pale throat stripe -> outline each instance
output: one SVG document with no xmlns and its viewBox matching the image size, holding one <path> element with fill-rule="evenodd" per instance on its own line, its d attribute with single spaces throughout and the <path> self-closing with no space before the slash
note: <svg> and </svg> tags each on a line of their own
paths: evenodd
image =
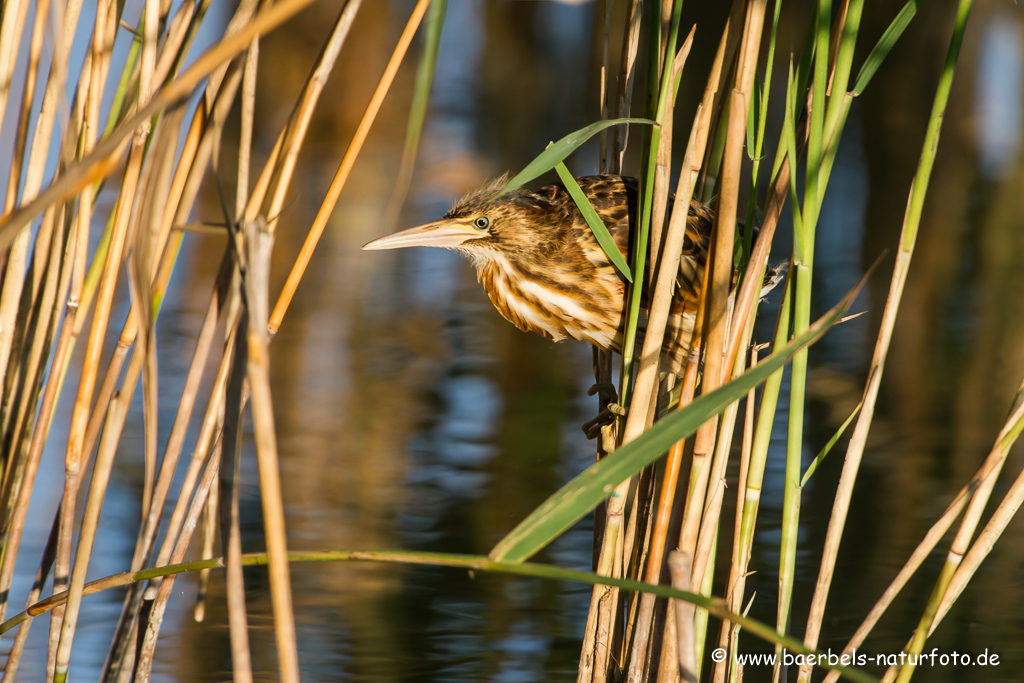
<svg viewBox="0 0 1024 683">
<path fill-rule="evenodd" d="M 521 289 L 526 293 L 534 297 L 537 301 L 550 307 L 559 309 L 566 315 L 579 320 L 586 320 L 590 314 L 570 297 L 560 292 L 554 291 L 542 285 L 527 279 L 523 278 Z"/>
<path fill-rule="evenodd" d="M 548 319 L 538 311 L 535 305 L 521 297 L 514 295 L 511 291 L 510 285 L 504 272 L 499 271 L 494 278 L 497 296 L 504 302 L 506 306 L 528 324 L 546 331 L 555 342 L 564 339 L 565 335 L 564 331 L 552 325 L 552 321 Z"/>
</svg>

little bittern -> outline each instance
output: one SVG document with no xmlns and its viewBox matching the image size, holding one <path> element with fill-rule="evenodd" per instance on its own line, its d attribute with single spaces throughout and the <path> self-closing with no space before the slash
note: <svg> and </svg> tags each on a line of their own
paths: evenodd
<svg viewBox="0 0 1024 683">
<path fill-rule="evenodd" d="M 362 247 L 369 250 L 429 246 L 458 250 L 468 256 L 476 266 L 478 278 L 498 312 L 521 330 L 537 333 L 556 341 L 569 337 L 590 342 L 601 349 L 622 352 L 627 284 L 598 244 L 580 211 L 562 184 L 552 184 L 535 191 L 520 188 L 494 199 L 505 181 L 503 177 L 465 196 L 440 220 L 374 240 Z M 669 322 L 665 333 L 663 369 L 679 374 L 688 353 L 707 254 L 713 215 L 708 207 L 692 201 Z M 608 229 L 621 253 L 629 260 L 632 233 L 637 224 L 638 186 L 636 179 L 614 175 L 578 177 L 577 181 Z"/>
</svg>

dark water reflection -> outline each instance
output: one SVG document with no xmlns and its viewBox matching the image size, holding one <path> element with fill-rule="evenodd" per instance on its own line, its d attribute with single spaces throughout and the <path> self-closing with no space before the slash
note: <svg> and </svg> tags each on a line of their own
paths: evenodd
<svg viewBox="0 0 1024 683">
<path fill-rule="evenodd" d="M 394 226 L 382 225 L 400 154 L 413 72 L 405 69 L 385 107 L 274 346 L 274 389 L 291 545 L 296 549 L 369 548 L 485 553 L 529 511 L 591 461 L 593 448 L 578 428 L 593 412 L 589 347 L 555 343 L 518 332 L 493 310 L 465 261 L 439 250 L 363 254 L 358 246 Z M 1024 159 L 1020 153 L 1022 14 L 1011 5 L 977 2 L 953 95 L 916 255 L 837 572 L 821 647 L 840 648 L 927 529 L 990 448 L 1024 368 L 1024 212 L 1021 205 Z M 386 681 L 573 681 L 590 590 L 576 586 L 434 568 L 327 564 L 294 566 L 293 577 L 302 666 L 307 680 Z M 587 4 L 451 0 L 425 144 L 402 224 L 416 224 L 442 213 L 457 196 L 491 175 L 520 168 L 548 142 L 597 118 L 591 65 L 592 7 Z M 928 3 L 869 90 L 855 105 L 822 213 L 814 294 L 822 310 L 844 294 L 883 250 L 894 248 L 951 22 L 952 3 Z M 300 163 L 295 200 L 281 222 L 275 265 L 280 286 L 412 4 L 404 1 L 365 3 L 313 126 L 314 141 Z M 998 651 L 1004 664 L 996 670 L 932 669 L 918 675 L 928 681 L 1011 681 L 1024 675 L 1020 522 L 1015 522 L 960 602 L 929 642 L 943 650 Z M 811 353 L 808 461 L 859 401 L 893 262 L 889 256 L 859 303 L 869 314 L 829 334 Z M 158 653 L 157 678 L 168 681 L 227 680 L 230 668 L 222 583 L 215 576 L 205 624 L 191 622 L 192 577 L 179 581 Z M 335 8 L 313 8 L 263 42 L 258 127 L 265 155 L 318 49 Z M 168 302 L 160 319 L 167 392 L 180 385 L 222 245 L 213 238 L 195 238 L 175 277 L 181 298 Z M 842 457 L 841 445 L 804 491 L 795 626 L 802 629 Z M 768 468 L 751 588 L 758 592 L 752 615 L 773 622 L 784 444 L 778 433 Z M 914 627 L 944 554 L 936 552 L 923 580 L 913 581 L 867 645 L 874 652 L 898 652 Z M 247 574 L 254 665 L 261 681 L 276 676 L 266 575 L 255 569 Z M 588 569 L 592 531 L 587 519 L 539 556 L 541 561 Z M 121 471 L 108 495 L 116 522 L 131 529 L 140 471 Z M 254 459 L 247 452 L 243 504 L 247 550 L 262 549 Z M 706 63 L 720 16 L 700 17 L 693 68 Z M 889 8 L 867 7 L 861 44 L 871 45 L 892 18 Z M 121 570 L 131 549 L 120 547 L 96 562 L 96 576 Z M 112 628 L 118 600 L 92 612 L 97 632 Z M 577 173 L 596 171 L 596 152 L 591 148 L 571 160 Z M 779 49 L 799 43 L 804 27 L 784 25 Z M 758 336 L 767 340 L 774 322 L 770 306 L 759 323 Z M 171 394 L 161 423 L 169 426 L 176 397 Z M 775 253 L 790 248 L 784 230 Z M 1007 471 L 1020 471 L 1019 448 Z M 99 667 L 99 655 L 78 664 Z"/>
</svg>

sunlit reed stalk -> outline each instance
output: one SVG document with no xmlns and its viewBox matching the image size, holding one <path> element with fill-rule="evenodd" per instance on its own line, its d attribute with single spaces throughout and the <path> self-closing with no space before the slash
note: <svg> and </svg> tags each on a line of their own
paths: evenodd
<svg viewBox="0 0 1024 683">
<path fill-rule="evenodd" d="M 246 268 L 242 277 L 244 301 L 248 315 L 247 344 L 247 373 L 252 400 L 252 408 L 264 519 L 264 527 L 270 565 L 270 580 L 275 634 L 281 679 L 288 683 L 298 683 L 299 670 L 287 553 L 287 541 L 269 380 L 268 333 L 270 270 L 273 237 L 263 217 L 257 220 L 234 225 L 229 240 L 233 237 L 245 250 L 236 255 L 240 266 Z M 234 222 L 244 217 L 248 194 L 250 157 L 255 100 L 259 42 L 257 38 L 248 51 L 243 80 L 241 141 L 239 147 L 238 172 Z"/>
<path fill-rule="evenodd" d="M 636 437 L 654 417 L 648 415 L 657 387 L 657 373 L 658 359 L 667 321 L 675 276 L 678 270 L 689 206 L 684 185 L 689 184 L 692 193 L 693 174 L 686 172 L 687 160 L 694 156 L 688 151 L 683 163 L 684 172 L 680 176 L 680 185 L 665 239 L 664 255 L 655 275 L 656 281 L 649 284 L 654 288 L 648 319 L 648 324 L 637 370 L 637 378 L 623 437 L 624 443 Z M 642 668 L 653 616 L 653 597 L 645 594 L 640 601 L 636 630 L 633 637 L 629 677 L 639 676 Z M 646 580 L 652 584 L 659 581 L 664 555 L 664 538 L 667 533 L 668 519 L 661 514 L 652 531 L 653 536 L 646 546 L 647 562 Z M 672 90 L 665 100 L 659 118 L 665 121 L 671 120 L 675 102 L 675 92 L 693 37 L 692 29 L 678 54 L 667 64 L 668 78 L 664 85 Z M 658 149 L 659 165 L 664 163 L 663 180 L 668 181 L 668 169 L 667 146 Z M 698 145 L 695 140 L 701 119 L 699 109 L 689 139 L 690 148 Z M 661 211 L 667 202 L 668 188 L 662 190 Z M 669 49 L 674 48 L 675 40 L 669 39 Z M 677 14 L 673 31 L 679 30 Z M 657 254 L 656 247 L 652 244 L 652 254 Z M 659 210 L 656 204 L 651 210 Z"/>
<path fill-rule="evenodd" d="M 960 2 L 956 24 L 935 98 L 919 166 L 912 186 L 888 299 L 885 307 L 860 414 L 848 450 L 826 538 L 825 549 L 807 628 L 806 640 L 813 645 L 817 641 L 842 531 L 848 511 L 852 490 L 863 452 L 869 427 L 873 418 L 875 402 L 894 325 L 916 240 L 923 202 L 934 161 L 944 112 L 947 103 L 964 30 L 971 2 Z M 840 119 L 840 105 L 836 104 L 833 119 Z M 809 670 L 801 671 L 801 680 L 809 680 Z M 926 624 L 920 637 L 921 645 L 928 629 Z M 850 17 L 859 19 L 859 3 L 854 3 L 858 11 Z M 837 93 L 833 92 L 833 100 L 838 103 Z"/>
<path fill-rule="evenodd" d="M 674 83 L 674 56 L 679 27 L 678 10 L 681 6 L 677 1 L 675 19 L 667 37 L 666 49 L 673 60 L 664 59 L 659 52 L 649 71 L 649 95 L 655 103 L 652 108 L 657 125 L 651 130 L 643 182 L 641 186 L 640 208 L 634 238 L 632 272 L 636 274 L 627 294 L 627 307 L 620 369 L 619 400 L 622 405 L 631 405 L 634 378 L 633 357 L 639 314 L 641 292 L 647 284 L 644 277 L 657 179 L 656 165 L 662 151 L 660 143 L 664 122 L 672 111 Z M 635 576 L 639 570 L 635 561 L 638 556 L 637 539 L 641 536 L 640 527 L 647 524 L 646 515 L 640 515 L 641 508 L 646 508 L 647 484 L 643 476 L 639 481 L 631 478 L 620 482 L 606 504 L 606 520 L 598 566 L 614 577 Z M 607 676 L 613 639 L 620 638 L 624 652 L 616 659 L 623 660 L 631 653 L 637 652 L 627 637 L 634 629 L 627 628 L 625 639 L 614 632 L 612 623 L 620 607 L 620 594 L 616 591 L 608 591 L 605 602 L 599 604 L 596 622 L 596 646 L 609 654 L 599 657 L 593 675 L 593 681 L 603 681 Z M 641 7 L 634 4 L 631 19 L 629 39 L 624 48 L 627 58 L 624 90 L 631 94 L 633 67 L 629 62 L 636 58 L 638 43 L 634 42 Z M 626 443 L 633 437 L 627 431 L 639 432 L 644 428 L 649 400 L 644 400 L 641 408 L 625 422 L 620 443 Z M 652 26 L 660 26 L 653 18 L 660 13 L 657 5 L 651 4 Z M 659 33 L 649 42 L 653 51 L 660 45 Z M 635 490 L 632 508 L 626 513 L 631 490 Z M 627 106 L 627 100 L 620 100 L 620 106 Z M 593 622 L 593 602 L 589 622 Z"/>
<path fill-rule="evenodd" d="M 960 595 L 980 565 L 981 561 L 991 552 L 996 541 L 1001 537 L 1009 523 L 1024 502 L 1024 470 L 1014 481 L 985 526 L 965 555 L 949 581 L 930 628 L 929 635 L 933 633 L 935 629 Z M 1005 460 L 1011 447 L 1016 443 L 1024 429 L 1024 383 L 1015 395 L 1011 414 L 998 435 L 992 454 L 1000 460 Z M 990 475 L 993 480 L 996 476 Z"/>
<path fill-rule="evenodd" d="M 333 179 L 316 217 L 270 317 L 271 335 L 276 334 L 312 255 L 331 215 L 376 117 L 430 2 L 430 0 L 419 0 L 412 13 L 373 96 Z"/>
<path fill-rule="evenodd" d="M 620 610 L 620 592 L 615 586 L 595 585 L 592 591 L 582 646 L 577 678 L 578 683 L 600 683 L 607 680 L 617 636 L 614 630 L 614 623 Z M 607 88 L 609 102 L 606 109 L 615 112 L 620 119 L 630 116 L 637 63 L 642 15 L 642 3 L 638 0 L 630 0 L 627 20 L 624 26 L 619 68 L 614 89 L 610 84 L 601 86 Z M 621 544 L 626 539 L 622 530 L 624 498 L 620 490 L 595 513 L 594 554 L 594 568 L 600 576 L 621 576 L 622 555 Z M 628 138 L 628 127 L 613 128 L 607 159 L 609 173 L 622 173 L 625 151 Z M 610 352 L 596 351 L 595 356 L 595 378 L 598 383 L 610 384 L 612 380 L 612 358 Z M 598 410 L 602 410 L 610 399 L 609 392 L 601 391 L 599 395 L 600 403 Z M 619 426 L 617 422 L 609 427 L 609 434 L 615 442 Z M 606 445 L 599 442 L 598 453 L 600 458 Z M 605 76 L 611 78 L 611 72 L 608 67 Z M 610 36 L 607 31 L 604 36 L 606 42 Z"/>
<path fill-rule="evenodd" d="M 251 656 L 248 638 L 247 613 L 241 557 L 241 538 L 239 512 L 240 463 L 242 440 L 243 398 L 247 346 L 245 342 L 246 316 L 240 300 L 240 279 L 237 266 L 232 275 L 228 306 L 228 318 L 224 358 L 230 361 L 227 384 L 223 401 L 222 464 L 219 470 L 218 486 L 220 506 L 221 545 L 224 549 L 224 556 L 229 632 L 233 673 L 236 681 L 250 683 L 253 679 Z"/>
<path fill-rule="evenodd" d="M 273 232 L 285 201 L 286 193 L 291 184 L 299 151 L 305 139 L 313 113 L 336 61 L 363 0 L 348 0 L 338 17 L 333 30 L 318 58 L 316 66 L 306 83 L 286 128 L 282 133 L 283 156 L 280 162 L 268 165 L 267 169 L 274 168 L 273 183 L 274 189 L 266 214 L 269 229 Z M 246 222 L 256 220 L 255 210 L 262 204 L 263 198 L 258 189 L 245 214 Z"/>
<path fill-rule="evenodd" d="M 756 1 L 747 4 L 734 82 L 728 102 L 728 121 L 720 185 L 721 192 L 715 213 L 715 222 L 708 266 L 708 283 L 704 306 L 704 321 L 705 348 L 701 387 L 702 394 L 712 391 L 723 382 L 724 354 L 729 323 L 729 297 L 733 274 L 733 246 L 738 205 L 738 194 L 745 121 L 749 108 L 746 104 L 755 72 L 765 4 Z M 696 557 L 700 540 L 702 515 L 707 505 L 709 481 L 712 469 L 718 420 L 712 419 L 698 430 L 694 443 L 693 459 L 679 545 L 681 551 Z M 697 641 L 697 665 L 700 672 L 707 615 L 699 610 L 695 614 Z M 709 584 L 711 575 L 695 565 L 690 589 L 699 593 Z M 705 537 L 705 548 L 713 547 Z"/>
<path fill-rule="evenodd" d="M 0 404 L 0 433 L 14 446 L 18 446 L 25 421 L 29 419 L 27 407 L 29 401 L 20 402 L 16 394 L 18 385 L 30 382 L 34 373 L 31 367 L 14 369 L 17 363 L 10 356 L 18 327 L 5 320 L 18 311 L 8 311 L 0 315 L 0 352 L 0 395 L 4 396 Z M 30 116 L 29 104 L 35 97 L 36 78 L 43 42 L 43 21 L 35 21 L 29 51 L 28 71 L 22 89 L 22 105 L 19 112 L 4 206 L 10 208 L 17 204 L 19 184 L 21 180 Z M 2 501 L 5 506 L 9 505 L 19 486 L 17 471 L 25 466 L 21 451 L 8 454 L 2 476 L 3 484 Z M 33 260 L 30 288 L 37 285 L 40 257 L 44 249 L 41 243 L 54 238 L 56 209 L 51 209 L 44 218 L 37 241 L 36 256 Z M 21 309 L 21 304 L 11 299 L 4 302 L 0 296 L 0 311 L 15 304 Z M 0 278 L 3 277 L 5 262 L 10 254 L 4 253 L 0 258 Z M 9 368 L 13 375 L 6 384 L 12 388 L 6 393 L 5 381 Z M 26 330 L 23 339 L 33 332 Z M 26 17 L 22 16 L 20 23 L 24 23 Z M 0 585 L 6 583 L 0 578 Z"/>
<path fill-rule="evenodd" d="M 12 78 L 18 53 L 19 37 L 23 35 L 29 4 L 29 0 L 9 0 L 4 7 L 4 12 L 0 24 L 0 120 L 4 120 L 11 85 L 14 79 Z"/>
<path fill-rule="evenodd" d="M 643 416 L 652 393 L 656 390 L 655 382 L 661 341 L 664 331 L 675 273 L 678 269 L 688 210 L 696 175 L 692 170 L 695 160 L 701 158 L 706 138 L 708 116 L 704 115 L 703 105 L 699 105 L 694 118 L 675 196 L 675 202 L 664 243 L 663 253 L 658 271 L 647 329 L 641 353 L 641 361 L 636 380 L 637 387 L 632 404 L 626 432 L 627 438 L 636 435 L 630 433 L 630 422 L 635 420 L 640 429 L 647 424 L 635 418 L 633 411 Z M 660 578 L 670 520 L 681 463 L 681 448 L 678 457 L 674 459 L 670 456 L 666 466 L 650 541 L 645 580 L 655 584 Z M 652 624 L 653 596 L 645 594 L 640 600 L 637 631 L 633 643 L 633 668 L 638 670 L 642 658 L 640 654 L 647 651 L 647 642 Z"/>
</svg>

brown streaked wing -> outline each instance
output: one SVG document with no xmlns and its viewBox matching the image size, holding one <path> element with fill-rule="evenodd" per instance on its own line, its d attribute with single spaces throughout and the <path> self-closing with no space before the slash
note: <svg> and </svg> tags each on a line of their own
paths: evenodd
<svg viewBox="0 0 1024 683">
<path fill-rule="evenodd" d="M 631 236 L 637 211 L 639 184 L 636 178 L 613 175 L 596 175 L 577 178 L 579 185 L 604 222 L 624 257 L 630 261 Z M 671 314 L 695 313 L 706 261 L 713 218 L 712 210 L 698 202 L 692 200 Z M 561 184 L 553 184 L 540 189 L 537 194 L 563 206 L 568 213 L 576 218 L 577 239 L 592 262 L 599 267 L 609 266 L 603 252 L 579 213 L 572 199 Z M 670 195 L 668 211 L 672 210 L 674 196 Z"/>
<path fill-rule="evenodd" d="M 680 315 L 684 313 L 697 313 L 699 294 L 707 261 L 710 237 L 713 221 L 713 212 L 707 207 L 695 201 L 691 201 L 683 247 L 676 283 L 676 290 L 671 311 L 672 315 Z"/>
<path fill-rule="evenodd" d="M 631 240 L 631 218 L 635 218 L 638 187 L 636 179 L 614 175 L 597 175 L 576 178 L 579 185 L 605 224 L 623 256 L 628 260 Z M 581 244 L 592 262 L 599 267 L 611 266 L 602 255 L 601 249 L 571 197 L 561 183 L 546 186 L 537 191 L 538 195 L 562 207 L 574 220 L 573 228 L 577 242 Z"/>
</svg>

